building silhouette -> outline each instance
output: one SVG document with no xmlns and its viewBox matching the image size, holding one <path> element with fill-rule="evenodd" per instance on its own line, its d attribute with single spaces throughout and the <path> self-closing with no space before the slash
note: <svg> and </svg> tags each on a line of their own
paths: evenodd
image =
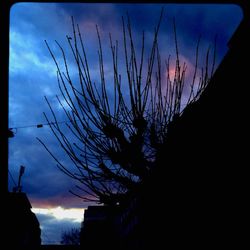
<svg viewBox="0 0 250 250">
<path fill-rule="evenodd" d="M 39 223 L 35 215 L 31 210 L 31 205 L 25 193 L 19 192 L 14 193 L 8 193 L 8 199 L 6 203 L 2 205 L 2 209 L 3 213 L 2 214 L 4 222 L 4 228 L 2 228 L 2 236 L 4 236 L 0 243 L 8 249 L 36 249 L 40 246 L 41 242 L 40 236 L 41 232 Z"/>
<path fill-rule="evenodd" d="M 80 245 L 88 248 L 92 248 L 96 249 L 100 248 L 115 249 L 120 249 L 118 243 L 117 237 L 118 235 L 116 231 L 115 220 L 119 210 L 117 206 L 89 206 L 84 213 L 84 220 L 82 225 L 81 234 L 81 240 Z"/>
<path fill-rule="evenodd" d="M 216 71 L 211 81 L 198 101 L 188 106 L 182 116 L 170 124 L 166 140 L 159 151 L 157 158 L 157 167 L 141 188 L 128 203 L 122 204 L 115 220 L 119 223 L 114 225 L 121 245 L 126 249 L 146 249 L 150 247 L 157 249 L 169 248 L 174 249 L 188 247 L 197 249 L 221 247 L 239 248 L 245 244 L 246 231 L 243 226 L 246 216 L 248 181 L 247 177 L 249 128 L 248 116 L 249 112 L 249 100 L 247 88 L 250 81 L 249 73 L 250 43 L 249 35 L 250 29 L 249 4 L 245 4 L 244 9 L 244 18 L 228 44 L 229 50 Z"/>
<path fill-rule="evenodd" d="M 250 28 L 249 9 L 245 9 L 245 17 L 228 44 L 229 50 L 200 99 L 186 108 L 182 116 L 176 120 L 170 125 L 166 140 L 158 155 L 158 168 L 145 184 L 140 201 L 142 210 L 140 213 L 143 218 L 144 227 L 141 233 L 145 241 L 145 247 L 150 245 L 160 250 L 161 246 L 178 248 L 189 247 L 196 248 L 215 247 L 230 247 L 239 248 L 244 241 L 245 231 L 242 227 L 246 214 L 246 202 L 248 181 L 246 177 L 248 157 L 247 150 L 249 134 L 249 124 L 248 120 L 249 108 L 247 86 L 249 82 L 249 64 L 244 60 L 250 57 L 250 43 L 249 34 Z"/>
</svg>

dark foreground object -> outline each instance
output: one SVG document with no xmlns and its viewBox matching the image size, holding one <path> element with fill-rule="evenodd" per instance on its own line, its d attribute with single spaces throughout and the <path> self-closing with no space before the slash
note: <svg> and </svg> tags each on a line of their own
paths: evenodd
<svg viewBox="0 0 250 250">
<path fill-rule="evenodd" d="M 250 57 L 250 41 L 249 36 L 250 24 L 247 15 L 229 43 L 229 50 L 200 99 L 187 107 L 182 116 L 176 119 L 170 126 L 166 140 L 160 149 L 157 159 L 157 167 L 139 191 L 126 202 L 116 207 L 110 216 L 107 208 L 99 212 L 99 216 L 106 210 L 106 217 L 85 227 L 85 235 L 82 239 L 82 246 L 102 246 L 106 249 L 128 249 L 132 250 L 153 248 L 151 249 L 182 249 L 191 247 L 193 249 L 213 248 L 217 247 L 222 248 L 228 247 L 238 248 L 243 245 L 246 238 L 244 223 L 246 219 L 247 173 L 249 159 L 247 150 L 249 139 L 249 100 L 247 88 L 250 82 L 249 71 L 249 64 L 244 60 Z M 98 213 L 94 208 L 90 208 L 91 212 L 96 212 L 90 219 L 98 218 Z"/>
</svg>

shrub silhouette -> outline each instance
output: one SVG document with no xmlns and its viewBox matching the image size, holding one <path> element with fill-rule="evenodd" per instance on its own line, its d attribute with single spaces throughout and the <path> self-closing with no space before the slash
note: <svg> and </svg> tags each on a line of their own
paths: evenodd
<svg viewBox="0 0 250 250">
<path fill-rule="evenodd" d="M 61 242 L 59 242 L 63 245 L 80 245 L 80 229 L 74 228 L 71 229 L 67 231 L 62 232 L 61 238 Z"/>
</svg>

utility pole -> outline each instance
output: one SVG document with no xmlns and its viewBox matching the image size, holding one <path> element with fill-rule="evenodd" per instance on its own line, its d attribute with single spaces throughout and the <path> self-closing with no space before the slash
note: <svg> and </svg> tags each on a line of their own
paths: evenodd
<svg viewBox="0 0 250 250">
<path fill-rule="evenodd" d="M 25 169 L 25 167 L 21 165 L 20 167 L 18 181 L 17 187 L 16 185 L 13 189 L 13 192 L 16 193 L 16 192 L 21 193 L 22 189 L 21 183 L 21 179 L 24 173 Z"/>
<path fill-rule="evenodd" d="M 22 188 L 21 183 L 22 174 L 23 176 L 25 169 L 25 167 L 21 165 L 20 168 L 18 181 L 17 192 L 21 192 Z"/>
</svg>

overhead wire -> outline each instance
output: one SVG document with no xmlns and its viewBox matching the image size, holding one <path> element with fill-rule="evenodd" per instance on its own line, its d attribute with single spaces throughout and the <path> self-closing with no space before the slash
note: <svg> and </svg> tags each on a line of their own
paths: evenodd
<svg viewBox="0 0 250 250">
<path fill-rule="evenodd" d="M 44 126 L 48 126 L 52 124 L 52 125 L 56 123 L 53 122 L 49 122 L 51 123 L 42 123 L 27 125 L 14 127 L 8 128 L 11 130 L 23 129 L 28 128 L 36 127 L 37 128 L 42 128 Z M 57 122 L 57 124 L 65 124 L 71 121 L 69 121 L 69 120 L 67 121 L 63 121 Z M 184 106 L 187 106 L 187 104 L 181 104 L 182 108 Z M 77 121 L 79 121 L 78 119 Z"/>
<path fill-rule="evenodd" d="M 56 124 L 53 122 L 49 122 L 51 123 L 41 123 L 28 125 L 13 127 L 9 128 L 10 130 L 14 130 L 28 128 L 34 127 L 38 128 L 42 128 L 44 126 L 48 126 L 52 124 Z M 57 124 L 61 124 L 65 123 L 66 124 L 67 122 L 71 122 L 69 121 L 59 121 L 61 122 L 57 122 Z"/>
</svg>

